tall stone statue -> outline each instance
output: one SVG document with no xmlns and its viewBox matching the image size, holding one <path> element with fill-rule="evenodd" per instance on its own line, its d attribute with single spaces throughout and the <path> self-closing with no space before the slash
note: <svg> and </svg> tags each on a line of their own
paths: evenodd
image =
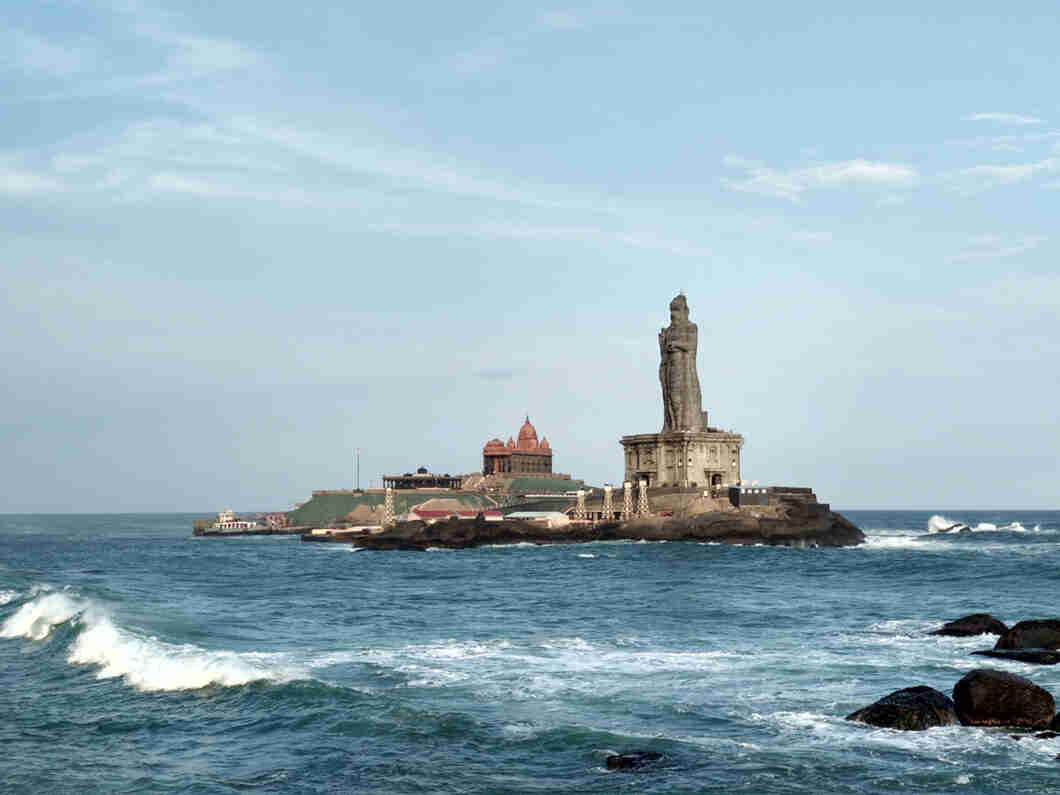
<svg viewBox="0 0 1060 795">
<path fill-rule="evenodd" d="M 659 333 L 660 354 L 661 358 L 659 371 L 664 407 L 664 433 L 674 431 L 703 431 L 703 425 L 701 392 L 696 365 L 698 326 L 690 322 L 688 304 L 684 295 L 680 294 L 670 302 L 671 325 Z"/>
</svg>

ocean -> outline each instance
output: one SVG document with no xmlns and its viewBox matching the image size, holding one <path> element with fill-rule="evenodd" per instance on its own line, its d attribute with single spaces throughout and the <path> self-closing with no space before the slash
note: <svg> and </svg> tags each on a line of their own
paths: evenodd
<svg viewBox="0 0 1060 795">
<path fill-rule="evenodd" d="M 929 636 L 943 621 L 986 611 L 1006 622 L 1056 617 L 1060 564 L 1060 511 L 844 511 L 869 537 L 858 549 L 807 549 L 629 542 L 375 553 L 335 544 L 302 544 L 297 537 L 192 538 L 191 515 L 0 515 L 0 791 L 7 793 L 696 793 L 1045 793 L 1060 790 L 1060 739 L 1013 738 L 1010 730 L 957 727 L 902 733 L 846 722 L 843 716 L 899 688 L 925 684 L 947 693 L 968 670 L 984 667 L 1020 673 L 1060 697 L 1060 669 L 970 656 L 996 639 Z M 633 773 L 607 770 L 607 755 L 638 750 L 660 752 L 664 758 Z M 956 521 L 972 527 L 971 533 L 927 534 Z"/>
</svg>

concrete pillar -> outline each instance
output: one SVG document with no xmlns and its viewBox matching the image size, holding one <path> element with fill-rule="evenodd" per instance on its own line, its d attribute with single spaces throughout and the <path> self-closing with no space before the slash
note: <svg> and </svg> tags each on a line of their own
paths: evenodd
<svg viewBox="0 0 1060 795">
<path fill-rule="evenodd" d="M 647 494 L 647 481 L 642 479 L 639 483 L 639 493 L 637 511 L 638 516 L 645 516 L 649 515 L 649 508 Z"/>
<path fill-rule="evenodd" d="M 603 518 L 605 521 L 609 521 L 613 519 L 612 487 L 608 485 L 604 487 Z"/>
<path fill-rule="evenodd" d="M 383 527 L 393 527 L 396 523 L 393 499 L 393 493 L 392 488 L 387 487 L 385 493 L 384 508 Z"/>
<path fill-rule="evenodd" d="M 585 490 L 577 490 L 577 505 L 575 513 L 575 518 L 579 520 L 584 520 L 587 518 L 585 500 Z"/>
<path fill-rule="evenodd" d="M 623 483 L 624 490 L 623 501 L 623 519 L 628 520 L 632 518 L 632 483 L 628 480 Z"/>
</svg>

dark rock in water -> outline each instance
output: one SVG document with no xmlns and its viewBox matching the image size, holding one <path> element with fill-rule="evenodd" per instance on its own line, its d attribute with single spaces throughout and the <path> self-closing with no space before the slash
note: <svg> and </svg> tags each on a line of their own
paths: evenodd
<svg viewBox="0 0 1060 795">
<path fill-rule="evenodd" d="M 1002 622 L 989 614 L 981 613 L 969 615 L 945 624 L 939 629 L 928 634 L 943 636 L 970 636 L 986 634 L 1002 635 L 1008 631 L 1008 627 Z"/>
<path fill-rule="evenodd" d="M 960 722 L 965 725 L 986 726 L 1001 726 L 1023 728 L 1048 728 L 1055 714 L 1055 702 L 1051 694 L 1024 677 L 1009 673 L 986 669 L 977 669 L 968 673 L 954 686 L 953 699 Z"/>
<path fill-rule="evenodd" d="M 853 546 L 864 542 L 865 538 L 861 530 L 825 505 L 781 504 L 775 516 L 766 518 L 735 511 L 719 511 L 695 515 L 686 519 L 654 517 L 623 522 L 612 522 L 551 529 L 518 520 L 488 521 L 453 519 L 427 524 L 419 521 L 400 523 L 381 532 L 332 539 L 368 549 L 385 550 L 422 550 L 430 547 L 467 548 L 490 544 L 560 544 L 618 540 L 679 541 L 713 542 L 731 544 L 809 547 Z"/>
<path fill-rule="evenodd" d="M 1018 661 L 1029 663 L 1045 665 L 1054 665 L 1060 662 L 1060 651 L 1044 649 L 996 649 L 990 650 L 973 651 L 972 655 L 980 655 L 994 658 Z"/>
<path fill-rule="evenodd" d="M 953 725 L 959 722 L 954 703 L 944 694 L 930 687 L 924 686 L 917 686 L 896 691 L 882 698 L 873 704 L 847 715 L 846 720 L 866 723 L 877 727 L 917 731 L 937 726 Z"/>
<path fill-rule="evenodd" d="M 1021 740 L 1027 737 L 1031 737 L 1035 739 L 1054 739 L 1060 736 L 1060 732 L 1052 731 L 1045 731 L 1032 734 L 1028 734 L 1010 735 L 1011 738 L 1017 740 Z"/>
<path fill-rule="evenodd" d="M 994 649 L 1060 649 L 1060 619 L 1047 619 L 1045 620 L 1029 620 L 1019 622 L 1002 635 L 995 645 Z"/>
<path fill-rule="evenodd" d="M 1060 714 L 1055 715 L 1048 728 L 1052 731 L 1060 731 Z"/>
<path fill-rule="evenodd" d="M 606 760 L 606 767 L 611 770 L 631 770 L 638 769 L 650 763 L 659 761 L 663 758 L 663 754 L 657 752 L 637 751 L 627 753 L 608 756 Z"/>
</svg>

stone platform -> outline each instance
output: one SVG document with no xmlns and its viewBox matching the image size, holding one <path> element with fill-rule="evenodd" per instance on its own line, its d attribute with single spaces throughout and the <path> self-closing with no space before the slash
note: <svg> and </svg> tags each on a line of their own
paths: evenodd
<svg viewBox="0 0 1060 795">
<path fill-rule="evenodd" d="M 739 434 L 711 428 L 705 430 L 684 430 L 623 436 L 620 441 L 625 453 L 625 480 L 636 484 L 645 479 L 650 488 L 670 486 L 710 488 L 740 482 L 740 456 L 744 438 Z"/>
</svg>

